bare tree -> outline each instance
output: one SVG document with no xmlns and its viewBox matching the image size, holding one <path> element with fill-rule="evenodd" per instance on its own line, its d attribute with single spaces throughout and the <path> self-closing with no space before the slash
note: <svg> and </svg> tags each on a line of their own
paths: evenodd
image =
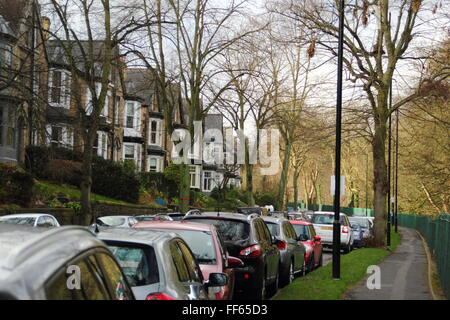
<svg viewBox="0 0 450 320">
<path fill-rule="evenodd" d="M 403 105 L 418 98 L 422 94 L 420 90 L 415 90 L 410 94 L 397 99 L 390 107 L 389 100 L 389 93 L 396 68 L 407 60 L 424 60 L 428 57 L 419 54 L 413 55 L 409 49 L 413 39 L 418 38 L 417 32 L 426 24 L 432 27 L 433 16 L 442 2 L 436 1 L 427 4 L 419 0 L 407 0 L 397 1 L 381 0 L 379 1 L 353 1 L 346 4 L 345 29 L 344 45 L 345 49 L 344 64 L 348 73 L 349 80 L 356 84 L 361 86 L 370 107 L 370 125 L 373 129 L 371 140 L 373 151 L 373 158 L 375 226 L 375 241 L 377 246 L 383 246 L 385 242 L 386 224 L 386 196 L 388 192 L 386 154 L 387 121 L 390 114 Z M 276 1 L 271 7 L 272 11 L 299 23 L 309 30 L 315 33 L 314 38 L 319 47 L 334 56 L 338 55 L 336 41 L 338 37 L 337 14 L 338 1 L 332 0 L 298 2 L 289 0 Z M 437 72 L 425 80 L 433 82 L 446 77 L 445 72 Z M 425 83 L 422 78 L 421 84 Z"/>
</svg>

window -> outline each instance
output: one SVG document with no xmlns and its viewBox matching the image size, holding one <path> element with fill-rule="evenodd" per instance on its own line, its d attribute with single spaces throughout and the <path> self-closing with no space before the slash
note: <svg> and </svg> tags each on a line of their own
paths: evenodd
<svg viewBox="0 0 450 320">
<path fill-rule="evenodd" d="M 141 170 L 141 145 L 137 144 L 124 144 L 124 161 L 133 161 L 135 165 L 137 170 Z"/>
<path fill-rule="evenodd" d="M 246 222 L 241 221 L 237 220 L 211 219 L 192 219 L 193 222 L 203 223 L 208 224 L 212 224 L 217 228 L 221 235 L 224 241 L 237 241 L 241 240 L 248 239 L 250 234 L 250 225 Z"/>
<path fill-rule="evenodd" d="M 16 144 L 16 120 L 14 110 L 10 107 L 0 107 L 0 146 L 7 146 L 5 147 L 15 148 Z"/>
<path fill-rule="evenodd" d="M 200 188 L 200 167 L 198 166 L 191 166 L 189 167 L 190 173 L 190 187 L 193 188 Z"/>
<path fill-rule="evenodd" d="M 199 283 L 203 283 L 202 274 L 200 269 L 194 256 L 189 249 L 186 244 L 180 241 L 178 241 L 178 245 L 182 253 L 187 267 L 191 281 L 197 282 Z"/>
<path fill-rule="evenodd" d="M 99 156 L 107 160 L 108 137 L 106 132 L 99 131 L 98 130 L 96 140 L 95 138 L 93 149 L 94 147 L 94 152 Z"/>
<path fill-rule="evenodd" d="M 46 127 L 50 138 L 49 139 L 49 144 L 54 147 L 64 147 L 71 148 L 73 145 L 73 132 L 72 128 L 67 126 L 61 125 L 50 125 Z"/>
<path fill-rule="evenodd" d="M 131 300 L 133 297 L 133 295 L 125 280 L 125 278 L 116 262 L 107 253 L 101 253 L 97 255 L 98 260 L 101 265 L 113 295 L 114 300 Z"/>
<path fill-rule="evenodd" d="M 109 250 L 111 250 L 118 261 L 128 281 L 132 287 L 138 286 L 142 286 L 157 283 L 159 282 L 159 274 L 157 262 L 154 250 L 152 247 L 141 248 L 133 246 L 133 247 L 120 244 L 109 245 Z"/>
<path fill-rule="evenodd" d="M 134 103 L 127 103 L 126 114 L 126 124 L 125 124 L 127 128 L 134 128 L 135 114 L 135 110 Z"/>
<path fill-rule="evenodd" d="M 170 245 L 170 253 L 172 257 L 174 264 L 175 268 L 177 271 L 178 278 L 180 282 L 189 282 L 190 280 L 189 273 L 186 265 L 181 252 L 181 251 L 174 240 Z"/>
<path fill-rule="evenodd" d="M 215 172 L 209 171 L 204 171 L 203 174 L 203 191 L 209 192 L 213 190 L 214 184 L 213 173 Z"/>
<path fill-rule="evenodd" d="M 214 241 L 211 232 L 190 230 L 165 229 L 166 231 L 170 231 L 179 234 L 188 245 L 192 251 L 195 257 L 200 264 L 216 264 L 216 251 Z"/>
<path fill-rule="evenodd" d="M 66 108 L 70 108 L 70 94 L 71 78 L 69 72 L 63 70 L 51 69 L 49 77 L 49 101 L 52 106 L 56 106 L 60 107 L 63 106 Z"/>
<path fill-rule="evenodd" d="M 158 170 L 158 159 L 156 158 L 151 157 L 150 159 L 149 157 L 149 171 L 153 172 L 157 172 Z"/>
<path fill-rule="evenodd" d="M 156 120 L 152 120 L 150 123 L 150 144 L 157 144 L 158 142 L 158 123 Z"/>
<path fill-rule="evenodd" d="M 268 228 L 269 228 L 270 232 L 272 236 L 279 236 L 280 234 L 280 226 L 278 224 L 274 223 L 266 223 Z"/>
<path fill-rule="evenodd" d="M 7 76 L 12 65 L 12 59 L 13 55 L 12 50 L 13 50 L 11 45 L 1 42 L 0 45 L 0 75 L 2 75 Z"/>
<path fill-rule="evenodd" d="M 67 280 L 71 273 L 66 273 L 66 269 L 62 268 L 57 274 L 46 286 L 46 294 L 48 300 L 105 300 L 109 299 L 108 291 L 103 282 L 101 271 L 92 263 L 90 259 L 85 259 L 74 264 L 80 269 L 81 277 L 81 289 L 69 289 L 67 286 Z"/>
<path fill-rule="evenodd" d="M 293 227 L 296 233 L 296 234 L 298 238 L 300 235 L 306 235 L 308 238 L 309 240 L 309 230 L 308 226 L 304 225 L 294 224 Z"/>
</svg>

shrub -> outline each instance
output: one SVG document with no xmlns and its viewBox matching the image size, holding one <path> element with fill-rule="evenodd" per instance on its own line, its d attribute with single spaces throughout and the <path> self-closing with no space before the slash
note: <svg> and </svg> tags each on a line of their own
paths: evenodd
<svg viewBox="0 0 450 320">
<path fill-rule="evenodd" d="M 95 157 L 92 166 L 92 191 L 98 194 L 128 202 L 135 203 L 139 202 L 140 182 L 138 176 L 134 171 L 128 170 L 124 164 L 115 162 L 110 160 L 106 160 L 99 157 Z"/>
<path fill-rule="evenodd" d="M 75 186 L 79 186 L 81 181 L 81 163 L 67 160 L 54 159 L 49 161 L 48 165 L 43 174 L 46 179 L 56 182 L 60 184 L 67 183 Z"/>
<path fill-rule="evenodd" d="M 34 183 L 32 175 L 14 164 L 2 163 L 4 164 L 0 164 L 0 204 L 18 204 L 22 206 L 29 206 L 33 195 L 32 191 Z"/>
<path fill-rule="evenodd" d="M 25 164 L 27 169 L 35 176 L 39 178 L 46 178 L 44 175 L 49 164 L 50 156 L 49 148 L 40 146 L 28 146 L 26 149 L 26 153 Z"/>
<path fill-rule="evenodd" d="M 275 194 L 267 193 L 255 193 L 255 201 L 259 206 L 272 205 L 276 208 L 279 208 L 279 202 L 277 196 L 273 195 Z"/>
</svg>

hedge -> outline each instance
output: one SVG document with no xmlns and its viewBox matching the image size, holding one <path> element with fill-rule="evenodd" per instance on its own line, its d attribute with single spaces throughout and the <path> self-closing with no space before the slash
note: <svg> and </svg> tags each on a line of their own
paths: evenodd
<svg viewBox="0 0 450 320">
<path fill-rule="evenodd" d="M 33 193 L 32 191 L 34 183 L 34 179 L 30 173 L 26 172 L 15 164 L 4 163 L 0 163 L 0 204 L 17 204 L 23 206 L 28 206 L 30 205 Z"/>
</svg>

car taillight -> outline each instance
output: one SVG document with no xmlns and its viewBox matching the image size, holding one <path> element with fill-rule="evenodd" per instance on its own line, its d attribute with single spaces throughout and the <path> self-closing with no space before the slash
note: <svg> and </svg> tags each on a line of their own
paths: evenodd
<svg viewBox="0 0 450 320">
<path fill-rule="evenodd" d="M 277 241 L 276 245 L 278 249 L 283 250 L 285 250 L 287 247 L 286 242 L 281 240 L 282 241 Z"/>
<path fill-rule="evenodd" d="M 146 298 L 146 300 L 175 300 L 175 299 L 163 293 L 159 293 L 159 292 L 157 293 L 153 293 L 149 294 Z"/>
<path fill-rule="evenodd" d="M 260 245 L 256 244 L 256 245 L 251 246 L 244 249 L 240 251 L 240 255 L 243 256 L 254 258 L 259 257 L 261 253 L 261 249 Z"/>
<path fill-rule="evenodd" d="M 347 226 L 343 226 L 342 229 L 342 233 L 348 233 L 349 231 L 348 227 Z"/>
</svg>

